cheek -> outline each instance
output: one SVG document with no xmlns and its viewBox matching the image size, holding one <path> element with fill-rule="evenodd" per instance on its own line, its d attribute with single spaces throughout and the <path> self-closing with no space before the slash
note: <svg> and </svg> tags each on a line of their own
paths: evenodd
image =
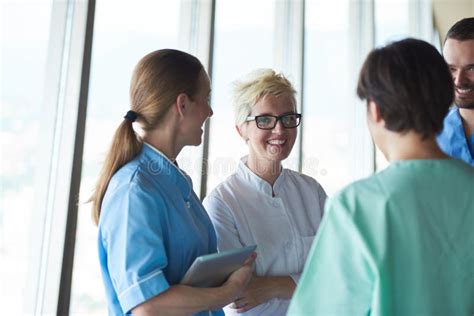
<svg viewBox="0 0 474 316">
<path fill-rule="evenodd" d="M 474 69 L 473 71 L 469 71 L 468 73 L 468 77 L 471 82 L 474 82 Z"/>
<path fill-rule="evenodd" d="M 248 134 L 249 143 L 251 143 L 258 147 L 265 146 L 266 146 L 266 142 L 267 138 L 268 138 L 264 132 L 263 133 L 259 130 Z"/>
<path fill-rule="evenodd" d="M 295 128 L 296 129 L 291 129 L 288 134 L 288 139 L 293 143 L 295 142 L 297 135 L 297 129 Z"/>
</svg>

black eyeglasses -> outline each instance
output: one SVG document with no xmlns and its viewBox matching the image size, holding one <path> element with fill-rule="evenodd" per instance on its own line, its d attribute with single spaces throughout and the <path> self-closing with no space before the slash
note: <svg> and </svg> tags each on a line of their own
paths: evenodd
<svg viewBox="0 0 474 316">
<path fill-rule="evenodd" d="M 247 117 L 246 122 L 255 120 L 256 124 L 259 129 L 269 130 L 274 129 L 278 121 L 282 121 L 281 122 L 284 128 L 295 128 L 300 125 L 301 119 L 301 114 L 295 113 L 287 114 L 279 116 L 268 115 L 264 115 L 252 116 Z"/>
</svg>

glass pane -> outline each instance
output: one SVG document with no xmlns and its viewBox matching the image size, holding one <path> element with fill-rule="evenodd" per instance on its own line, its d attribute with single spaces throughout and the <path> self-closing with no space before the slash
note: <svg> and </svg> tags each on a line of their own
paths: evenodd
<svg viewBox="0 0 474 316">
<path fill-rule="evenodd" d="M 375 46 L 380 46 L 409 36 L 409 0 L 375 0 L 375 35 Z"/>
<path fill-rule="evenodd" d="M 53 144 L 53 137 L 49 128 L 55 122 L 55 113 L 46 113 L 43 98 L 50 22 L 52 5 L 52 1 L 8 1 L 1 4 L 2 37 L 1 44 L 1 85 L 0 138 L 1 142 L 0 165 L 0 257 L 1 283 L 0 304 L 3 315 L 18 315 L 23 308 L 24 314 L 31 314 L 34 306 L 27 306 L 36 291 L 37 278 L 29 278 L 29 274 L 37 277 L 43 236 L 45 210 L 51 155 L 47 150 Z"/>
<path fill-rule="evenodd" d="M 245 143 L 239 136 L 235 128 L 233 109 L 230 102 L 232 82 L 241 78 L 252 70 L 259 68 L 273 68 L 274 8 L 275 4 L 273 0 L 254 1 L 250 0 L 228 0 L 226 1 L 217 1 L 214 56 L 212 83 L 212 104 L 214 115 L 211 120 L 209 153 L 208 162 L 208 177 L 207 188 L 208 192 L 221 182 L 235 170 L 239 160 L 247 151 Z"/>
<path fill-rule="evenodd" d="M 399 40 L 410 36 L 409 23 L 409 0 L 375 0 L 375 29 L 376 31 L 375 46 L 379 47 L 387 44 L 393 41 Z M 381 151 L 376 147 L 375 158 L 376 171 L 381 170 L 388 166 L 388 162 Z"/>
<path fill-rule="evenodd" d="M 349 78 L 348 74 L 354 61 L 351 54 L 350 39 L 350 27 L 355 27 L 349 25 L 349 0 L 339 1 L 310 1 L 306 7 L 306 19 L 305 34 L 306 38 L 305 65 L 303 134 L 303 172 L 316 178 L 329 194 L 353 180 L 352 168 L 355 157 L 353 146 L 355 141 L 352 136 L 355 98 L 354 78 Z"/>
<path fill-rule="evenodd" d="M 179 1 L 155 0 L 138 0 L 136 1 L 97 1 L 93 46 L 90 84 L 81 188 L 81 201 L 84 202 L 89 198 L 114 132 L 120 123 L 129 107 L 129 85 L 133 69 L 139 59 L 149 52 L 162 48 L 176 48 L 178 43 L 179 15 Z M 91 218 L 91 204 L 80 203 L 78 219 L 78 228 L 76 244 L 71 303 L 71 315 L 107 315 L 105 292 L 102 281 L 97 250 L 97 229 L 93 224 Z"/>
</svg>

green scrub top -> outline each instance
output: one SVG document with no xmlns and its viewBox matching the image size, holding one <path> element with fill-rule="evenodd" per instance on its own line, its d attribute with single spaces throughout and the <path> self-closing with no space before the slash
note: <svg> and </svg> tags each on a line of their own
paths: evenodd
<svg viewBox="0 0 474 316">
<path fill-rule="evenodd" d="M 409 315 L 424 316 L 443 315 L 474 316 L 474 168 L 460 161 L 448 160 L 420 160 L 400 161 L 393 163 L 385 170 L 366 179 L 356 182 L 328 200 L 324 217 L 309 255 L 301 278 L 289 308 L 288 315 L 300 316 L 333 315 Z"/>
</svg>

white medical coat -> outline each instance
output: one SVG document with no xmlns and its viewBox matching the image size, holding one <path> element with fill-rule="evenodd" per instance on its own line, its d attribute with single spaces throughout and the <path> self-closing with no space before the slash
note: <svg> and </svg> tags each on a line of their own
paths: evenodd
<svg viewBox="0 0 474 316">
<path fill-rule="evenodd" d="M 324 205 L 327 196 L 320 184 L 313 178 L 284 168 L 273 186 L 274 198 L 272 194 L 272 186 L 252 172 L 246 165 L 246 156 L 240 162 L 237 171 L 214 189 L 205 199 L 203 203 L 213 222 L 216 231 L 219 251 L 256 244 L 257 245 L 256 274 L 260 276 L 290 276 L 297 283 L 313 240 L 323 215 Z M 241 315 L 285 315 L 289 304 L 289 300 L 273 299 Z M 237 315 L 231 308 L 225 308 L 226 315 Z"/>
</svg>

